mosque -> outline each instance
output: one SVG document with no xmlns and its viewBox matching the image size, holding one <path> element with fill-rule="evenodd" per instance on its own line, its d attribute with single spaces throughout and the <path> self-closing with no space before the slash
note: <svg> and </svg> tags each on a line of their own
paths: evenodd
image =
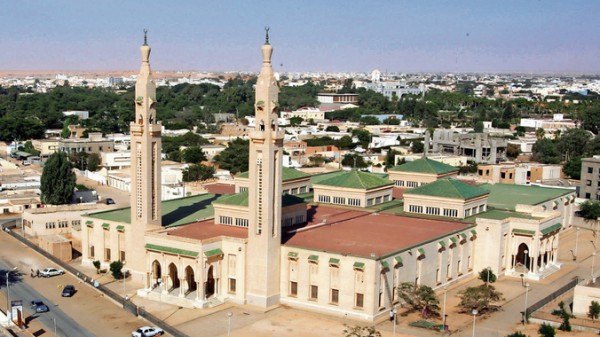
<svg viewBox="0 0 600 337">
<path fill-rule="evenodd" d="M 249 133 L 250 146 L 249 171 L 236 177 L 236 194 L 202 195 L 160 202 L 161 123 L 156 119 L 156 89 L 150 69 L 150 48 L 145 38 L 141 50 L 141 67 L 135 87 L 135 120 L 130 124 L 132 162 L 131 207 L 83 215 L 82 225 L 82 262 L 90 266 L 96 259 L 106 266 L 112 261 L 121 260 L 134 279 L 144 284 L 137 295 L 190 308 L 209 308 L 228 302 L 267 308 L 283 304 L 297 308 L 373 322 L 386 315 L 400 300 L 395 288 L 404 281 L 439 288 L 462 280 L 487 267 L 499 275 L 517 276 L 523 273 L 530 279 L 540 279 L 561 267 L 557 259 L 558 233 L 568 227 L 572 220 L 575 191 L 532 186 L 494 185 L 473 185 L 458 180 L 455 168 L 426 158 L 395 167 L 387 177 L 359 171 L 341 171 L 312 177 L 296 170 L 282 168 L 284 131 L 278 124 L 278 84 L 274 76 L 271 60 L 273 49 L 267 33 L 266 41 L 262 46 L 262 66 L 256 85 L 255 111 L 256 125 Z M 402 201 L 393 199 L 393 191 L 401 182 L 412 188 L 404 190 Z"/>
</svg>

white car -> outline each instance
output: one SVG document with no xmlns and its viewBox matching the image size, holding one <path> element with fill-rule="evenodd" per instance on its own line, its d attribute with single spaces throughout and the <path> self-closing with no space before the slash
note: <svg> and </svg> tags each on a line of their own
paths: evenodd
<svg viewBox="0 0 600 337">
<path fill-rule="evenodd" d="M 160 336 L 164 334 L 164 332 L 161 328 L 157 327 L 153 327 L 146 326 L 142 327 L 141 327 L 132 333 L 132 337 L 145 337 Z"/>
<path fill-rule="evenodd" d="M 48 278 L 49 277 L 61 275 L 65 273 L 64 271 L 59 269 L 53 268 L 46 268 L 40 271 L 40 277 L 44 277 Z"/>
</svg>

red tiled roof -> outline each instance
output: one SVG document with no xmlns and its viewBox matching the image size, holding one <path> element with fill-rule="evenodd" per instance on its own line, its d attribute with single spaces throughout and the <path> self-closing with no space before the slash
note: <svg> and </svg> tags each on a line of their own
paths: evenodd
<svg viewBox="0 0 600 337">
<path fill-rule="evenodd" d="M 215 183 L 214 184 L 210 184 L 204 185 L 204 188 L 211 194 L 231 194 L 235 193 L 235 185 L 231 184 Z"/>
<path fill-rule="evenodd" d="M 286 235 L 284 244 L 288 246 L 359 256 L 369 257 L 373 254 L 381 256 L 405 249 L 423 242 L 430 241 L 472 225 L 460 222 L 426 219 L 381 213 L 379 214 L 360 211 L 339 209 L 331 207 L 320 206 L 310 208 L 309 215 L 310 222 L 307 227 L 321 223 L 326 218 L 326 225 Z"/>
<path fill-rule="evenodd" d="M 247 238 L 247 228 L 215 224 L 213 220 L 205 220 L 207 221 L 198 222 L 176 228 L 167 232 L 167 235 L 171 235 L 199 240 L 203 240 L 215 237 L 222 236 L 241 238 Z"/>
</svg>

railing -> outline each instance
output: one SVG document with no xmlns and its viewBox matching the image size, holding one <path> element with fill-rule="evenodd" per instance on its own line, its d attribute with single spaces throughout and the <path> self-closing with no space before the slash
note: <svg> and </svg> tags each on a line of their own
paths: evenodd
<svg viewBox="0 0 600 337">
<path fill-rule="evenodd" d="M 187 337 L 187 335 L 172 326 L 167 324 L 162 320 L 148 312 L 141 306 L 139 306 L 128 300 L 126 300 L 121 296 L 104 285 L 99 285 L 96 289 L 122 305 L 123 309 L 134 315 L 142 317 L 159 327 L 169 334 L 175 337 Z M 37 252 L 41 255 L 55 263 L 65 270 L 84 281 L 83 283 L 92 286 L 89 281 L 93 280 L 93 278 L 83 273 L 72 266 L 58 259 L 54 256 L 11 230 L 10 229 L 7 233 Z"/>
<path fill-rule="evenodd" d="M 549 303 L 556 299 L 568 291 L 572 289 L 579 283 L 579 280 L 576 276 L 576 278 L 547 296 L 527 308 L 527 314 L 531 314 L 540 309 Z"/>
</svg>

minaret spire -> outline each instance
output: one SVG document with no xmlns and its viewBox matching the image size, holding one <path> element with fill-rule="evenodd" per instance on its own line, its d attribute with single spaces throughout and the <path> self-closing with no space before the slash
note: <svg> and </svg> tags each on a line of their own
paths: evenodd
<svg viewBox="0 0 600 337">
<path fill-rule="evenodd" d="M 269 32 L 270 28 L 271 27 L 267 26 L 266 25 L 265 30 L 266 35 L 265 44 L 270 44 L 269 41 Z"/>
<path fill-rule="evenodd" d="M 144 41 L 143 45 L 145 45 L 146 47 L 147 43 L 147 34 L 148 30 L 146 29 L 142 30 L 144 31 Z"/>
</svg>

